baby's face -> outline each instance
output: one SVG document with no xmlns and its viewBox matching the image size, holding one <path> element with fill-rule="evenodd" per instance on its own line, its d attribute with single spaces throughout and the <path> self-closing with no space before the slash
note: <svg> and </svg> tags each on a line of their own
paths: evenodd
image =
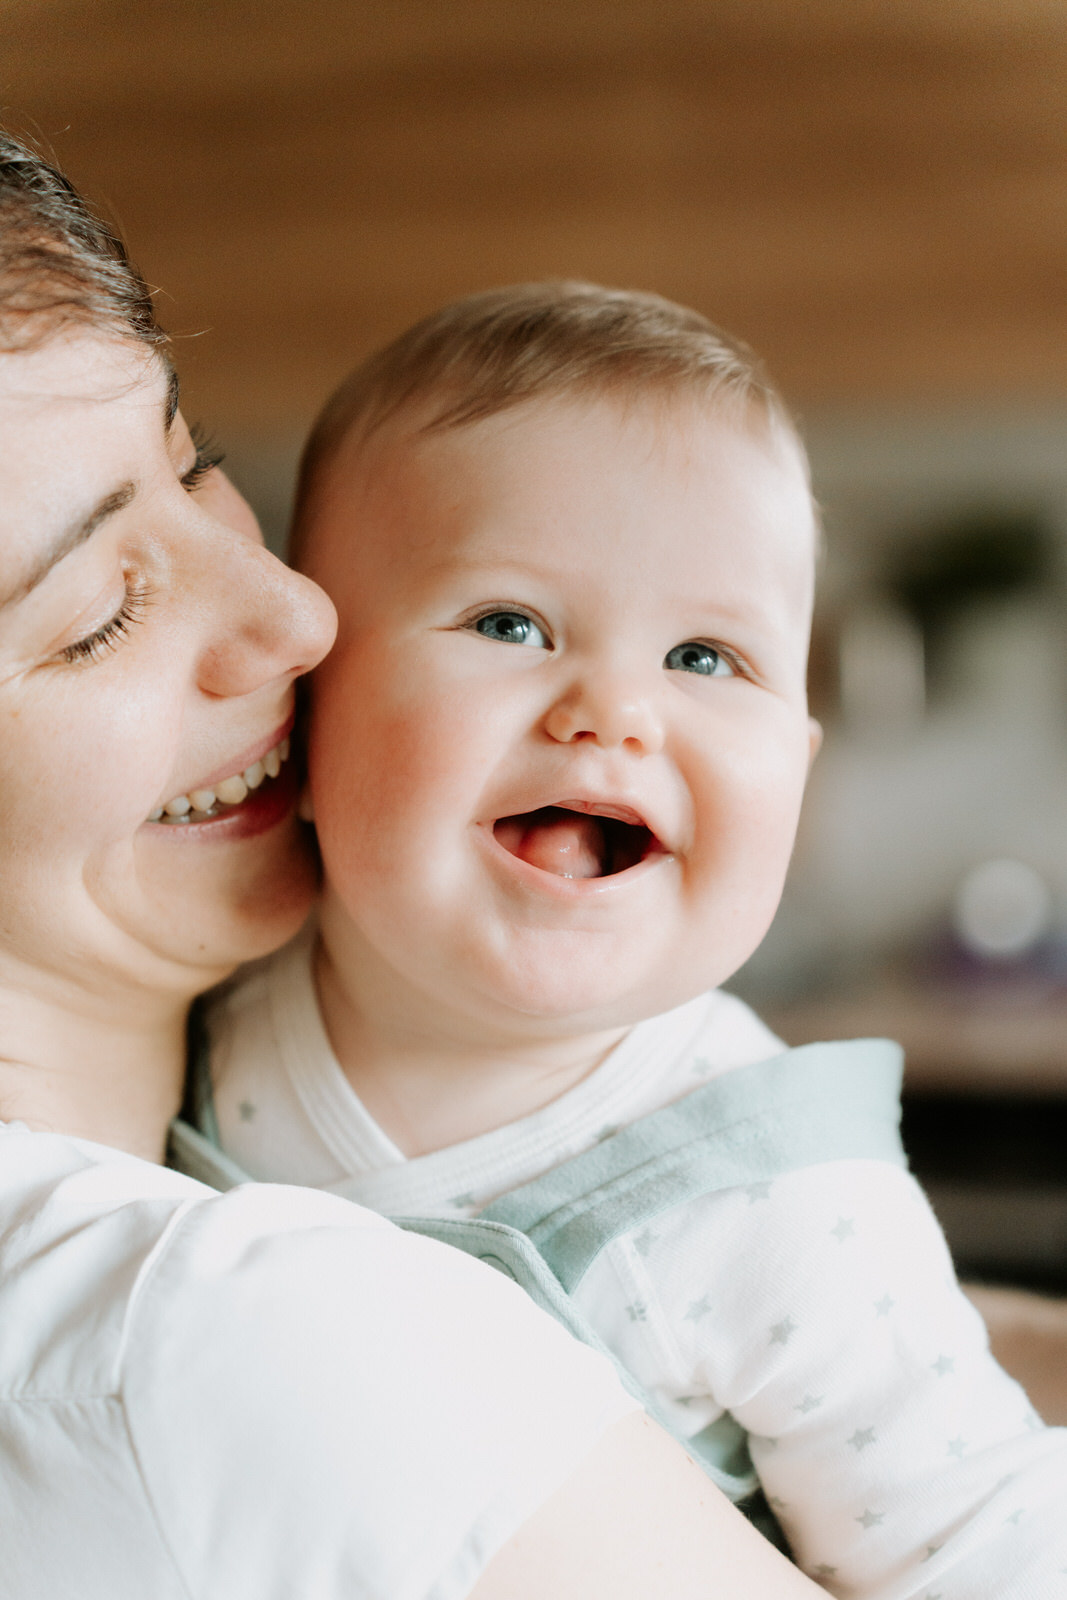
<svg viewBox="0 0 1067 1600">
<path fill-rule="evenodd" d="M 324 925 L 335 953 L 388 973 L 405 990 L 480 1022 L 539 1037 L 621 1025 L 675 1005 L 731 975 L 761 940 L 777 905 L 794 838 L 813 741 L 804 686 L 815 543 L 811 499 L 795 444 L 758 421 L 743 429 L 694 399 L 538 401 L 461 428 L 416 438 L 385 435 L 340 459 L 309 535 L 307 568 L 335 599 L 342 620 L 336 648 L 316 677 L 311 745 L 312 790 L 327 879 Z"/>
</svg>

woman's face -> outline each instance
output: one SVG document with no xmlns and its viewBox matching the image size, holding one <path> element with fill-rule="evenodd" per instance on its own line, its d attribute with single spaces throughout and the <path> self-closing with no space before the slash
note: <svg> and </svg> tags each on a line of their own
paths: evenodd
<svg viewBox="0 0 1067 1600">
<path fill-rule="evenodd" d="M 308 910 L 314 872 L 293 806 L 291 767 L 273 777 L 292 720 L 295 678 L 318 662 L 332 642 L 335 616 L 323 593 L 265 552 L 251 510 L 217 469 L 195 478 L 196 451 L 180 415 L 168 418 L 168 373 L 156 354 L 132 342 L 85 331 L 58 335 L 34 351 L 0 356 L 0 985 L 75 985 L 90 995 L 132 986 L 190 994 L 214 982 L 238 961 L 272 950 L 294 930 Z M 262 761 L 268 772 L 241 804 L 241 784 L 226 784 Z M 171 820 L 191 794 L 199 803 L 191 821 Z"/>
</svg>

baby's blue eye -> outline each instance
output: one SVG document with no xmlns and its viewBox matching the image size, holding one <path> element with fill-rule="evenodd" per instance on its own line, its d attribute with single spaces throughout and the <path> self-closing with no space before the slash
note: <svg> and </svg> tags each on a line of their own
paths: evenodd
<svg viewBox="0 0 1067 1600">
<path fill-rule="evenodd" d="M 695 642 L 687 642 L 670 649 L 664 660 L 664 666 L 669 670 L 682 671 L 712 677 L 733 676 L 734 670 L 727 658 L 709 645 Z"/>
<path fill-rule="evenodd" d="M 530 618 L 522 613 L 510 611 L 498 611 L 479 617 L 474 624 L 475 630 L 485 636 L 498 642 L 531 646 L 537 648 L 548 648 L 548 642 L 542 629 Z"/>
</svg>

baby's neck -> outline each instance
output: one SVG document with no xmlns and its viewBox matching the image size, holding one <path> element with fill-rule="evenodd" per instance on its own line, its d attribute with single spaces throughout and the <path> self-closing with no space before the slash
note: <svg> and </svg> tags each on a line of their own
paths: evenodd
<svg viewBox="0 0 1067 1600">
<path fill-rule="evenodd" d="M 368 961 L 338 961 L 320 939 L 314 959 L 315 982 L 324 1024 L 337 1060 L 368 1113 L 409 1159 L 463 1142 L 523 1118 L 560 1097 L 592 1072 L 627 1032 L 626 1028 L 534 1040 L 504 1026 L 485 1029 L 458 1011 L 441 1007 L 427 997 L 413 996 L 408 987 Z"/>
</svg>

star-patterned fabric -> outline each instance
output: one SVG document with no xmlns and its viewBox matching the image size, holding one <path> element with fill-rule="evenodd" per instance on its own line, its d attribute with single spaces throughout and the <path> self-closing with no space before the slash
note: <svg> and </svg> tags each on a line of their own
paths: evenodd
<svg viewBox="0 0 1067 1600">
<path fill-rule="evenodd" d="M 1043 1427 L 1020 1388 L 991 1361 L 982 1322 L 959 1289 L 941 1232 L 917 1184 L 890 1162 L 852 1159 L 824 1162 L 691 1200 L 616 1238 L 600 1253 L 573 1294 L 574 1303 L 682 1437 L 695 1437 L 727 1412 L 747 1431 L 754 1465 L 798 1562 L 830 1593 L 882 1600 L 1067 1600 L 1067 1433 Z M 367 1113 L 333 1057 L 315 1006 L 306 936 L 227 991 L 210 1019 L 218 1117 L 225 1150 L 255 1177 L 314 1184 L 391 1214 L 467 1216 L 722 1073 L 778 1054 L 782 1045 L 740 1001 L 716 992 L 636 1027 L 587 1080 L 530 1117 L 449 1149 L 408 1161 Z"/>
</svg>

